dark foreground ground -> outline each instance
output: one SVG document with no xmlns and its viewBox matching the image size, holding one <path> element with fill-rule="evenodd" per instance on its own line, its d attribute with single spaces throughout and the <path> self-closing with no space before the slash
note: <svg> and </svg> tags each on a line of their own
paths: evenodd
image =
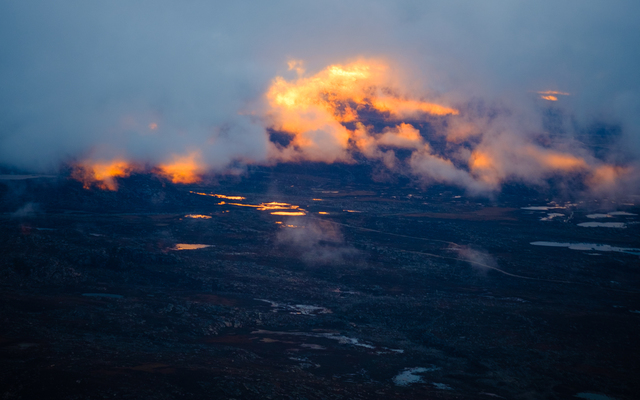
<svg viewBox="0 0 640 400">
<path fill-rule="evenodd" d="M 550 204 L 566 208 L 526 211 L 526 206 L 549 206 L 549 200 L 512 187 L 496 200 L 478 200 L 446 188 L 419 189 L 399 182 L 393 184 L 359 183 L 350 171 L 330 170 L 315 176 L 296 169 L 261 170 L 245 177 L 192 186 L 171 186 L 144 175 L 121 181 L 119 192 L 88 191 L 72 180 L 44 178 L 0 181 L 0 393 L 1 399 L 102 399 L 106 398 L 193 399 L 219 398 L 276 399 L 571 399 L 637 399 L 640 394 L 640 256 L 613 251 L 534 246 L 531 242 L 589 243 L 636 249 L 640 247 L 640 220 L 637 215 L 614 215 L 600 219 L 587 218 L 587 214 L 621 211 L 640 215 L 640 200 Z M 243 206 L 275 201 L 296 205 L 308 212 L 306 216 L 273 215 L 276 211 Z M 581 227 L 579 222 L 624 222 L 627 228 Z M 179 244 L 205 244 L 211 246 L 194 250 L 175 250 Z M 247 197 L 239 201 L 191 192 Z M 189 218 L 190 213 L 211 218 Z M 550 213 L 561 214 L 541 222 Z"/>
</svg>

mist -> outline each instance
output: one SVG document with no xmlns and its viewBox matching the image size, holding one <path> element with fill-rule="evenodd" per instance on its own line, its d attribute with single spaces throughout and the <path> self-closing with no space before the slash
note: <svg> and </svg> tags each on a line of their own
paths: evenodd
<svg viewBox="0 0 640 400">
<path fill-rule="evenodd" d="M 348 260 L 354 260 L 359 256 L 359 252 L 353 247 L 345 243 L 344 237 L 338 226 L 329 222 L 307 218 L 293 218 L 288 220 L 276 236 L 275 243 L 293 254 L 305 263 L 311 266 L 336 265 L 342 264 Z"/>
<path fill-rule="evenodd" d="M 640 50 L 638 43 L 640 7 L 636 2 L 483 2 L 364 1 L 305 3 L 285 1 L 233 4 L 158 2 L 154 1 L 89 3 L 68 1 L 54 2 L 1 2 L 0 7 L 0 149 L 0 164 L 36 172 L 58 170 L 61 164 L 90 160 L 125 159 L 155 165 L 196 152 L 208 171 L 222 171 L 232 163 L 264 163 L 288 159 L 275 156 L 266 129 L 271 127 L 265 96 L 277 76 L 294 81 L 301 72 L 287 67 L 290 60 L 300 60 L 308 77 L 331 65 L 348 63 L 360 58 L 384 59 L 401 78 L 406 95 L 421 99 L 436 99 L 461 110 L 461 119 L 448 121 L 444 136 L 481 132 L 480 149 L 497 159 L 510 160 L 526 154 L 538 161 L 561 153 L 585 160 L 592 170 L 586 180 L 626 173 L 622 183 L 637 182 L 640 153 Z M 471 157 L 462 150 L 445 156 L 417 148 L 404 169 L 421 181 L 454 183 L 476 193 L 498 190 L 501 183 L 513 179 L 537 185 L 548 176 L 541 163 L 525 165 L 503 160 L 490 172 L 472 175 L 455 161 Z M 606 152 L 598 156 L 583 140 L 603 130 L 616 133 L 606 137 Z M 332 150 L 320 145 L 307 159 L 341 160 L 343 148 Z M 621 190 L 620 183 L 593 185 L 593 191 L 608 194 Z M 539 91 L 569 92 L 551 103 L 540 99 Z M 523 150 L 535 139 L 546 152 Z M 399 169 L 391 154 L 382 159 L 389 169 Z M 530 177 L 531 168 L 543 171 Z"/>
</svg>

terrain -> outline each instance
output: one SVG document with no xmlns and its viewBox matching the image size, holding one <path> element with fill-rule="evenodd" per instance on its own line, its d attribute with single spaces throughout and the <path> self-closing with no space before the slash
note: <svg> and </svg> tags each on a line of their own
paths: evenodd
<svg viewBox="0 0 640 400">
<path fill-rule="evenodd" d="M 92 399 L 113 398 L 186 399 L 220 398 L 275 399 L 485 399 L 634 399 L 640 392 L 640 343 L 640 197 L 612 200 L 563 199 L 512 184 L 492 199 L 469 197 L 461 190 L 443 186 L 422 187 L 402 178 L 391 183 L 371 181 L 371 172 L 353 166 L 283 165 L 275 167 L 255 167 L 241 176 L 218 177 L 196 185 L 174 185 L 144 174 L 118 180 L 118 191 L 91 190 L 66 177 L 34 176 L 0 180 L 0 395 L 5 399 Z"/>
</svg>

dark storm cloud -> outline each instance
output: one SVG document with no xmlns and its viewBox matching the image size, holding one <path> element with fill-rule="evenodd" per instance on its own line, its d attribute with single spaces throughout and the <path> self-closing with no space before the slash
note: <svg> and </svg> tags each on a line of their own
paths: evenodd
<svg viewBox="0 0 640 400">
<path fill-rule="evenodd" d="M 506 105 L 517 115 L 517 128 L 523 131 L 541 129 L 540 108 L 532 91 L 557 90 L 572 93 L 558 102 L 571 126 L 586 127 L 597 120 L 622 127 L 624 151 L 640 155 L 640 53 L 638 21 L 640 4 L 634 1 L 594 2 L 426 1 L 232 2 L 86 2 L 4 1 L 0 7 L 0 163 L 32 169 L 55 169 L 61 161 L 91 157 L 126 157 L 153 163 L 164 162 L 173 154 L 200 150 L 207 165 L 220 169 L 232 160 L 262 161 L 268 156 L 264 126 L 251 111 L 260 110 L 261 97 L 275 75 L 286 73 L 287 59 L 305 59 L 307 69 L 312 71 L 359 56 L 384 56 L 402 66 L 415 80 L 416 90 L 437 91 L 460 103 L 479 98 L 490 103 Z"/>
</svg>

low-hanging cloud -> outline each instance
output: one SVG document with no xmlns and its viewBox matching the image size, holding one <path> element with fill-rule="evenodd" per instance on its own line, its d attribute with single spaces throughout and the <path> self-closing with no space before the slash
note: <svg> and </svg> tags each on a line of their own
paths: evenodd
<svg viewBox="0 0 640 400">
<path fill-rule="evenodd" d="M 332 265 L 339 264 L 357 257 L 359 253 L 354 247 L 345 244 L 343 236 L 338 226 L 328 221 L 317 220 L 310 218 L 304 218 L 300 217 L 291 219 L 281 226 L 281 230 L 276 234 L 276 243 L 299 258 L 308 265 L 316 266 L 321 265 Z"/>
<path fill-rule="evenodd" d="M 10 214 L 10 217 L 19 219 L 22 218 L 35 216 L 40 210 L 39 205 L 35 203 L 29 202 L 16 209 L 17 210 Z"/>
<path fill-rule="evenodd" d="M 75 172 L 87 182 L 106 171 L 105 188 L 116 188 L 114 177 L 148 169 L 181 183 L 207 171 L 220 171 L 233 163 L 262 163 L 288 161 L 354 162 L 355 152 L 382 163 L 388 170 L 410 175 L 426 183 L 439 182 L 465 187 L 472 195 L 497 192 L 503 183 L 513 181 L 542 186 L 547 178 L 559 176 L 582 182 L 590 193 L 608 196 L 637 185 L 640 151 L 640 47 L 637 42 L 640 4 L 595 2 L 580 5 L 543 1 L 530 4 L 504 1 L 470 2 L 365 1 L 306 3 L 285 1 L 232 4 L 153 2 L 120 3 L 42 2 L 2 2 L 0 10 L 0 163 L 32 170 L 56 170 L 62 162 L 91 166 Z M 330 66 L 348 67 L 364 61 L 374 73 L 360 82 L 372 90 L 362 99 L 312 82 L 330 73 Z M 302 88 L 309 109 L 288 111 L 274 103 L 274 97 L 292 87 Z M 274 130 L 290 137 L 289 145 L 280 145 L 268 139 Z M 110 170 L 117 161 L 124 161 L 126 166 Z M 340 100 L 326 97 L 333 92 L 343 95 Z M 322 102 L 334 101 L 335 109 L 324 107 Z M 605 138 L 594 145 L 594 135 Z"/>
<path fill-rule="evenodd" d="M 485 251 L 477 249 L 472 248 L 468 246 L 458 246 L 452 249 L 452 250 L 456 252 L 460 258 L 468 262 L 475 269 L 480 272 L 485 273 L 491 269 L 497 269 L 497 263 L 494 258 L 494 257 Z"/>
</svg>

